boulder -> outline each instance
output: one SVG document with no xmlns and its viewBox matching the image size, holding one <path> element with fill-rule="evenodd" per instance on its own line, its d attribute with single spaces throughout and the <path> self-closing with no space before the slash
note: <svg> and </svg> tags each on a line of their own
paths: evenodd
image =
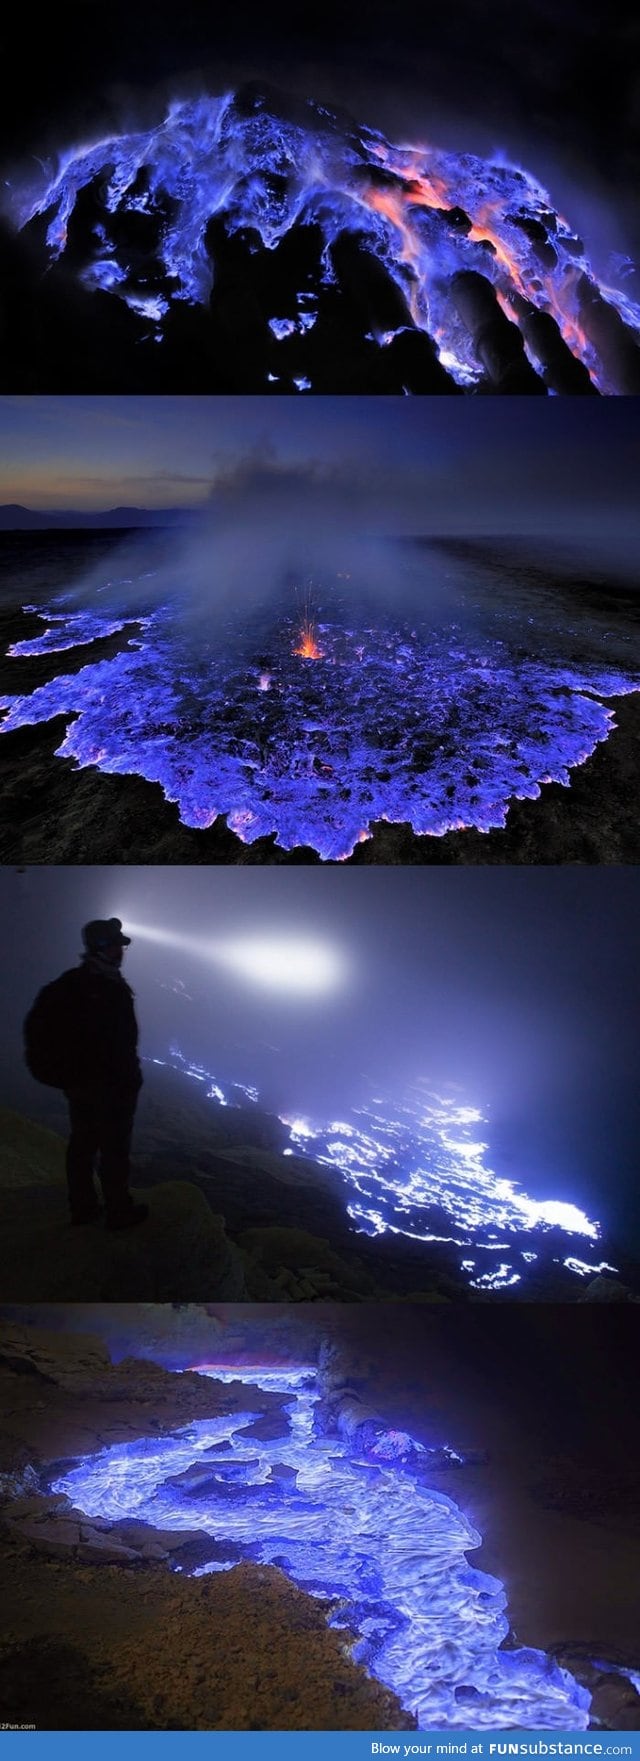
<svg viewBox="0 0 640 1761">
<path fill-rule="evenodd" d="M 344 1300 L 346 1296 L 355 1299 L 375 1294 L 375 1285 L 357 1261 L 349 1263 L 334 1251 L 327 1239 L 296 1228 L 269 1226 L 246 1230 L 238 1239 L 245 1257 L 247 1281 L 250 1297 L 256 1300 Z"/>
<path fill-rule="evenodd" d="M 22 1505 L 38 1504 L 37 1498 L 32 1501 L 29 1495 L 38 1492 L 39 1486 L 38 1476 L 33 1468 L 28 1464 L 24 1466 L 18 1466 L 12 1471 L 0 1473 L 0 1504 L 7 1502 L 18 1502 Z M 25 1514 L 29 1514 L 28 1508 Z"/>
<path fill-rule="evenodd" d="M 472 337 L 476 355 L 493 386 L 501 392 L 545 394 L 545 386 L 526 358 L 523 339 L 516 325 L 507 319 L 498 302 L 493 284 L 475 270 L 463 270 L 454 275 L 451 282 L 451 294 L 454 306 Z"/>
<path fill-rule="evenodd" d="M 265 1414 L 243 1428 L 243 1440 L 248 1438 L 263 1441 L 277 1441 L 289 1435 L 289 1424 L 287 1416 L 283 1409 L 281 1413 L 275 1412 Z"/>
<path fill-rule="evenodd" d="M 63 1140 L 54 1132 L 43 1127 L 3 1106 L 0 1110 L 0 1188 L 4 1190 L 63 1183 L 65 1175 L 65 1148 Z"/>
<path fill-rule="evenodd" d="M 43 1382 L 76 1388 L 103 1379 L 110 1366 L 108 1351 L 97 1338 L 79 1333 L 69 1334 L 7 1321 L 3 1324 L 0 1339 L 0 1365 L 17 1375 L 32 1377 Z"/>
<path fill-rule="evenodd" d="M 175 1487 L 186 1494 L 193 1495 L 219 1491 L 222 1482 L 244 1481 L 248 1479 L 250 1467 L 258 1465 L 257 1461 L 251 1463 L 240 1460 L 236 1462 L 217 1462 L 213 1464 L 205 1465 L 198 1463 L 192 1465 L 178 1474 L 168 1476 L 162 1485 Z"/>
<path fill-rule="evenodd" d="M 79 1551 L 79 1558 L 86 1563 L 133 1565 L 138 1560 L 139 1556 L 137 1552 L 126 1547 L 111 1535 L 95 1531 L 89 1540 L 81 1544 Z"/>
<path fill-rule="evenodd" d="M 618 1280 L 602 1275 L 597 1275 L 588 1282 L 581 1296 L 578 1300 L 582 1302 L 595 1302 L 618 1303 L 639 1300 L 628 1287 Z"/>
<path fill-rule="evenodd" d="M 34 1517 L 21 1521 L 11 1519 L 9 1525 L 17 1533 L 19 1537 L 45 1549 L 55 1542 L 57 1550 L 77 1547 L 81 1542 L 80 1520 L 71 1520 L 66 1516 L 57 1517 L 54 1513 L 50 1516 L 45 1513 L 42 1518 Z"/>
<path fill-rule="evenodd" d="M 594 346 L 617 392 L 632 395 L 640 393 L 640 353 L 635 332 L 627 325 L 615 306 L 603 299 L 598 287 L 586 274 L 581 274 L 577 286 L 580 321 L 588 339 Z"/>
<path fill-rule="evenodd" d="M 150 1215 L 145 1223 L 131 1230 L 110 1233 L 101 1223 L 73 1229 L 68 1220 L 66 1193 L 62 1184 L 27 1188 L 4 1193 L 4 1226 L 0 1252 L 0 1283 L 5 1301 L 156 1301 L 241 1300 L 245 1293 L 241 1258 L 227 1238 L 223 1219 L 214 1215 L 199 1188 L 189 1182 L 169 1181 L 133 1195 L 149 1203 Z"/>
</svg>

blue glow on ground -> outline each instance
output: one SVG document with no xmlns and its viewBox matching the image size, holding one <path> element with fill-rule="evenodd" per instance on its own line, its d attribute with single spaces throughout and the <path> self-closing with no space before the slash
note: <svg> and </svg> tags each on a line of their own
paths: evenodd
<svg viewBox="0 0 640 1761">
<path fill-rule="evenodd" d="M 588 1276 L 592 1277 L 607 1272 L 616 1274 L 618 1269 L 605 1261 L 601 1261 L 596 1264 L 586 1262 L 574 1256 L 570 1256 L 564 1261 L 565 1267 L 583 1277 Z"/>
<path fill-rule="evenodd" d="M 564 1268 L 579 1277 L 617 1268 L 602 1263 L 590 1265 L 569 1251 L 580 1237 L 597 1243 L 602 1227 L 574 1204 L 559 1198 L 533 1199 L 515 1182 L 497 1175 L 488 1162 L 488 1147 L 477 1132 L 487 1121 L 478 1109 L 463 1105 L 451 1094 L 434 1093 L 426 1082 L 413 1085 L 401 1102 L 378 1097 L 367 1107 L 354 1108 L 346 1119 L 324 1123 L 293 1115 L 280 1116 L 289 1133 L 290 1145 L 283 1151 L 334 1171 L 344 1193 L 347 1212 L 356 1230 L 371 1236 L 389 1234 L 427 1243 L 443 1243 L 460 1252 L 458 1267 L 471 1288 L 497 1290 L 527 1283 L 532 1263 L 558 1263 L 558 1235 L 565 1240 Z M 187 1061 L 175 1046 L 166 1062 L 206 1086 L 207 1097 L 215 1104 L 239 1105 L 260 1099 L 255 1088 L 236 1083 L 221 1084 L 204 1066 Z"/>
<path fill-rule="evenodd" d="M 640 1695 L 640 1671 L 635 1670 L 618 1665 L 598 1660 L 593 1660 L 593 1667 L 605 1673 L 618 1675 L 628 1681 L 638 1695 Z"/>
<path fill-rule="evenodd" d="M 523 655 L 523 630 L 498 621 L 484 637 L 464 636 L 459 623 L 426 630 L 381 611 L 376 623 L 348 624 L 346 608 L 335 599 L 335 619 L 317 624 L 320 659 L 295 653 L 300 633 L 289 612 L 270 612 L 242 636 L 230 626 L 194 651 L 187 638 L 180 606 L 161 606 L 136 619 L 65 607 L 63 600 L 40 612 L 46 627 L 41 636 L 13 644 L 12 657 L 43 655 L 81 647 L 94 638 L 120 632 L 126 644 L 119 653 L 59 676 L 23 695 L 0 697 L 3 732 L 45 722 L 60 714 L 72 717 L 57 753 L 83 767 L 95 765 L 108 774 L 141 776 L 159 785 L 188 827 L 209 828 L 220 815 L 246 845 L 272 835 L 281 849 L 311 846 L 323 860 L 345 860 L 378 821 L 409 825 L 417 835 L 503 828 L 511 801 L 537 798 L 548 781 L 569 786 L 571 769 L 584 762 L 615 725 L 613 710 L 600 700 L 640 689 L 634 673 L 589 660 L 574 664 L 560 658 L 565 633 L 556 635 L 559 654 Z"/>
<path fill-rule="evenodd" d="M 329 250 L 342 231 L 354 233 L 388 270 L 406 299 L 414 323 L 434 337 L 446 367 L 462 385 L 474 385 L 483 372 L 449 295 L 450 278 L 460 270 L 478 270 L 494 284 L 509 316 L 518 296 L 554 316 L 571 351 L 585 363 L 601 390 L 611 389 L 595 351 L 579 325 L 579 286 L 582 275 L 596 281 L 586 249 L 569 222 L 554 210 L 553 198 L 530 173 L 504 162 L 437 150 L 428 145 L 395 145 L 382 134 L 310 102 L 287 115 L 287 102 L 265 93 L 248 107 L 231 92 L 174 102 L 158 127 L 72 146 L 61 155 L 56 170 L 18 198 L 15 219 L 21 227 L 37 215 L 47 215 L 47 243 L 52 259 L 63 254 L 79 194 L 92 183 L 102 208 L 91 258 L 80 272 L 86 286 L 102 288 L 155 320 L 160 336 L 167 307 L 178 300 L 206 305 L 214 282 L 214 268 L 205 238 L 211 218 L 222 215 L 229 235 L 248 228 L 272 251 L 298 223 L 321 228 L 325 281 L 335 280 Z M 150 227 L 149 252 L 132 254 L 118 234 L 117 217 L 128 210 L 146 216 Z M 600 282 L 600 292 L 630 326 L 640 329 L 640 310 L 621 287 Z M 624 260 L 613 258 L 609 280 L 624 282 Z"/>
<path fill-rule="evenodd" d="M 53 1490 L 67 1494 L 84 1513 L 109 1519 L 136 1518 L 166 1529 L 200 1529 L 222 1542 L 241 1543 L 256 1563 L 277 1565 L 310 1594 L 335 1602 L 329 1623 L 357 1635 L 351 1655 L 416 1714 L 420 1729 L 586 1729 L 591 1696 L 568 1673 L 537 1649 L 501 1650 L 509 1631 L 504 1588 L 499 1581 L 468 1566 L 466 1555 L 482 1542 L 454 1501 L 424 1485 L 423 1452 L 408 1457 L 413 1466 L 384 1464 L 385 1441 L 399 1434 L 383 1433 L 379 1456 L 349 1454 L 341 1441 L 314 1435 L 314 1409 L 318 1396 L 314 1371 L 197 1366 L 217 1380 L 282 1391 L 290 1396 L 282 1439 L 267 1441 L 243 1435 L 257 1413 L 199 1421 L 171 1436 L 115 1445 L 56 1479 Z"/>
</svg>

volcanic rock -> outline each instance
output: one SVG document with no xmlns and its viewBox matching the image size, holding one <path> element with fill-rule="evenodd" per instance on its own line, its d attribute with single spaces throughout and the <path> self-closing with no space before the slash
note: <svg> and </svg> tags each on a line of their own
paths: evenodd
<svg viewBox="0 0 640 1761">
<path fill-rule="evenodd" d="M 371 251 L 367 250 L 364 238 L 342 232 L 331 248 L 331 257 L 339 281 L 348 292 L 361 313 L 366 324 L 376 335 L 412 324 L 407 303 L 398 286 Z"/>
<path fill-rule="evenodd" d="M 640 1296 L 636 1295 L 622 1282 L 614 1278 L 603 1275 L 599 1275 L 589 1280 L 579 1300 L 588 1303 L 599 1302 L 608 1303 L 635 1302 L 640 1301 Z"/>
<path fill-rule="evenodd" d="M 518 285 L 548 306 L 566 303 L 567 332 L 574 345 L 573 276 L 585 263 L 585 246 L 552 211 L 548 194 L 529 174 L 477 158 L 416 147 L 409 164 L 406 151 L 345 112 L 253 83 L 223 97 L 211 95 L 176 103 L 157 128 L 63 156 L 67 167 L 42 196 L 42 214 L 34 197 L 21 205 L 23 231 L 1 235 L 3 323 L 11 339 L 9 391 L 160 391 L 294 393 L 299 391 L 402 392 L 396 361 L 374 338 L 409 321 L 405 296 L 412 276 L 419 281 L 422 311 L 439 306 L 450 265 L 487 264 L 511 290 Z M 509 320 L 503 322 L 475 348 L 464 349 L 473 388 L 531 392 L 545 389 L 508 335 Z M 595 313 L 592 339 L 611 379 L 620 371 L 628 391 L 637 369 L 616 324 L 633 334 L 595 288 L 606 314 Z M 299 296 L 315 299 L 317 327 L 274 343 L 267 325 L 279 313 L 295 317 Z M 455 353 L 441 309 L 433 324 L 444 345 L 440 381 L 427 389 L 446 392 Z M 438 206 L 424 194 L 433 174 L 441 187 Z"/>
<path fill-rule="evenodd" d="M 525 341 L 540 364 L 544 380 L 549 389 L 559 394 L 582 395 L 599 395 L 593 382 L 585 365 L 574 356 L 563 338 L 559 325 L 550 313 L 538 310 L 534 304 L 526 300 L 515 291 L 509 296 L 509 304 L 518 320 Z"/>
<path fill-rule="evenodd" d="M 0 1694 L 6 1716 L 16 1723 L 38 1718 L 42 1728 L 68 1730 L 327 1730 L 334 1727 L 357 1730 L 414 1730 L 416 1721 L 403 1712 L 396 1696 L 372 1679 L 348 1656 L 344 1632 L 329 1629 L 322 1603 L 293 1586 L 279 1570 L 244 1563 L 230 1571 L 197 1578 L 170 1573 L 162 1563 L 133 1571 L 103 1564 L 56 1560 L 54 1592 L 51 1562 L 34 1557 L 30 1570 L 31 1596 L 26 1606 L 16 1594 L 20 1569 L 18 1551 L 0 1564 L 11 1617 L 0 1663 Z M 43 1639 L 53 1612 L 52 1594 L 56 1594 L 55 1638 Z"/>
<path fill-rule="evenodd" d="M 264 1441 L 278 1440 L 287 1436 L 289 1432 L 289 1425 L 287 1416 L 284 1410 L 279 1414 L 275 1412 L 266 1414 L 256 1419 L 250 1425 L 243 1427 L 243 1437 Z"/>
<path fill-rule="evenodd" d="M 23 1117 L 7 1108 L 1 1108 L 0 1113 L 0 1184 L 3 1189 L 61 1182 L 64 1178 L 64 1143 L 56 1133 Z"/>
<path fill-rule="evenodd" d="M 592 1694 L 591 1723 L 594 1728 L 615 1731 L 634 1730 L 638 1728 L 638 1693 L 628 1674 L 637 1669 L 636 1653 L 625 1653 L 604 1644 L 595 1637 L 592 1642 L 569 1640 L 553 1647 L 553 1655 L 560 1666 L 569 1670 Z"/>
<path fill-rule="evenodd" d="M 420 395 L 442 394 L 461 395 L 461 388 L 443 366 L 438 356 L 436 345 L 425 332 L 416 328 L 405 327 L 397 330 L 385 352 L 390 366 L 397 374 L 404 389 L 408 392 Z"/>
<path fill-rule="evenodd" d="M 614 307 L 602 298 L 598 287 L 584 274 L 578 284 L 580 318 L 586 334 L 595 347 L 618 391 L 628 395 L 640 393 L 640 350 L 635 336 Z"/>
<path fill-rule="evenodd" d="M 162 1301 L 219 1299 L 233 1301 L 243 1298 L 244 1282 L 241 1258 L 226 1236 L 223 1219 L 214 1215 L 200 1190 L 191 1183 L 170 1181 L 133 1195 L 149 1202 L 150 1218 L 135 1231 L 108 1232 L 99 1225 L 71 1229 L 68 1218 L 66 1194 L 61 1184 L 21 1188 L 4 1194 L 5 1222 L 0 1250 L 0 1284 L 5 1300 L 47 1301 L 138 1300 Z M 51 1133 L 44 1133 L 49 1157 Z"/>
<path fill-rule="evenodd" d="M 315 1237 L 297 1229 L 271 1227 L 248 1230 L 239 1237 L 239 1245 L 250 1258 L 251 1263 L 247 1268 L 247 1278 L 252 1296 L 259 1300 L 317 1300 L 321 1298 L 338 1300 L 363 1298 L 372 1291 L 372 1283 L 356 1261 L 349 1264 L 333 1251 L 328 1240 Z M 264 1289 L 259 1288 L 261 1271 L 266 1275 Z"/>
<path fill-rule="evenodd" d="M 89 1383 L 93 1386 L 102 1381 L 111 1368 L 109 1353 L 97 1338 L 84 1336 L 79 1333 L 68 1335 L 61 1333 L 51 1334 L 46 1329 L 4 1324 L 0 1340 L 0 1365 L 17 1375 L 32 1375 L 44 1381 L 74 1388 L 79 1392 Z"/>
<path fill-rule="evenodd" d="M 67 1497 L 41 1497 L 37 1499 L 18 1501 L 5 1516 L 5 1527 L 18 1543 L 22 1543 L 50 1558 L 73 1558 L 80 1563 L 128 1566 L 173 1561 L 183 1570 L 193 1570 L 212 1561 L 231 1564 L 245 1556 L 246 1548 L 233 1542 L 218 1541 L 199 1530 L 167 1531 L 128 1519 L 115 1523 L 99 1518 L 86 1519 L 80 1511 L 73 1511 Z"/>
<path fill-rule="evenodd" d="M 52 1558 L 66 1558 L 72 1556 L 82 1561 L 112 1564 L 134 1565 L 142 1555 L 121 1539 L 117 1525 L 111 1525 L 98 1519 L 94 1522 L 88 1519 L 79 1511 L 74 1511 L 66 1498 L 42 1498 L 38 1509 L 32 1500 L 28 1515 L 21 1505 L 14 1506 L 6 1519 L 7 1526 L 18 1541 Z"/>
<path fill-rule="evenodd" d="M 238 1481 L 243 1482 L 247 1480 L 251 1469 L 260 1466 L 257 1458 L 253 1461 L 217 1461 L 207 1464 L 199 1462 L 193 1464 L 178 1474 L 169 1476 L 162 1484 L 177 1487 L 186 1494 L 198 1496 L 213 1491 L 219 1495 L 223 1490 L 223 1483 Z"/>
</svg>

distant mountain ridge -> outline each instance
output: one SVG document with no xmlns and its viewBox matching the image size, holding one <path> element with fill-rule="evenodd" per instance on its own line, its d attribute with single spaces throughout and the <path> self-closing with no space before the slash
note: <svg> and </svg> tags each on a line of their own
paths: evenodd
<svg viewBox="0 0 640 1761">
<path fill-rule="evenodd" d="M 71 530 L 86 529 L 102 530 L 111 528 L 120 529 L 131 527 L 157 527 L 177 523 L 190 517 L 192 510 L 176 508 L 160 509 L 145 509 L 123 506 L 96 512 L 73 510 L 56 511 L 52 510 L 33 510 L 18 504 L 2 504 L 0 508 L 0 531 L 63 529 Z"/>
</svg>

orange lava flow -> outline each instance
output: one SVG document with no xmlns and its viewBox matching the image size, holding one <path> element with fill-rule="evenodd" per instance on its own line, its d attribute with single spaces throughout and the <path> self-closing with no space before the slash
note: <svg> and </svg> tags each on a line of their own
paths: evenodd
<svg viewBox="0 0 640 1761">
<path fill-rule="evenodd" d="M 507 286 L 496 284 L 496 293 L 507 316 L 512 319 L 513 315 L 508 309 L 508 285 L 543 310 L 548 308 L 556 320 L 567 345 L 582 360 L 588 359 L 589 347 L 586 335 L 577 318 L 571 315 L 571 286 L 578 273 L 566 273 L 562 287 L 558 287 L 551 274 L 544 274 L 538 266 L 537 273 L 544 289 L 542 300 L 537 299 L 518 263 L 516 253 L 499 231 L 501 215 L 498 200 L 486 199 L 473 219 L 468 233 L 470 243 L 489 243 L 506 280 Z M 403 183 L 387 190 L 368 185 L 361 198 L 366 206 L 384 215 L 394 226 L 401 238 L 401 260 L 408 268 L 414 278 L 413 286 L 406 289 L 410 311 L 415 322 L 423 323 L 425 314 L 420 311 L 420 280 L 424 247 L 413 223 L 411 211 L 423 208 L 448 208 L 456 200 L 442 176 L 420 174 L 417 164 L 409 164 L 397 172 Z M 390 156 L 379 149 L 377 155 L 390 171 L 395 169 Z"/>
<path fill-rule="evenodd" d="M 438 207 L 448 199 L 442 185 L 437 191 L 423 179 L 415 179 L 402 190 L 382 191 L 373 188 L 367 191 L 366 202 L 373 209 L 384 214 L 395 225 L 403 241 L 401 258 L 418 276 L 423 248 L 406 212 L 409 207 Z M 472 242 L 486 241 L 492 245 L 497 258 L 519 292 L 526 297 L 527 291 L 514 256 L 508 251 L 491 224 L 491 205 L 487 203 L 468 233 Z"/>
</svg>

